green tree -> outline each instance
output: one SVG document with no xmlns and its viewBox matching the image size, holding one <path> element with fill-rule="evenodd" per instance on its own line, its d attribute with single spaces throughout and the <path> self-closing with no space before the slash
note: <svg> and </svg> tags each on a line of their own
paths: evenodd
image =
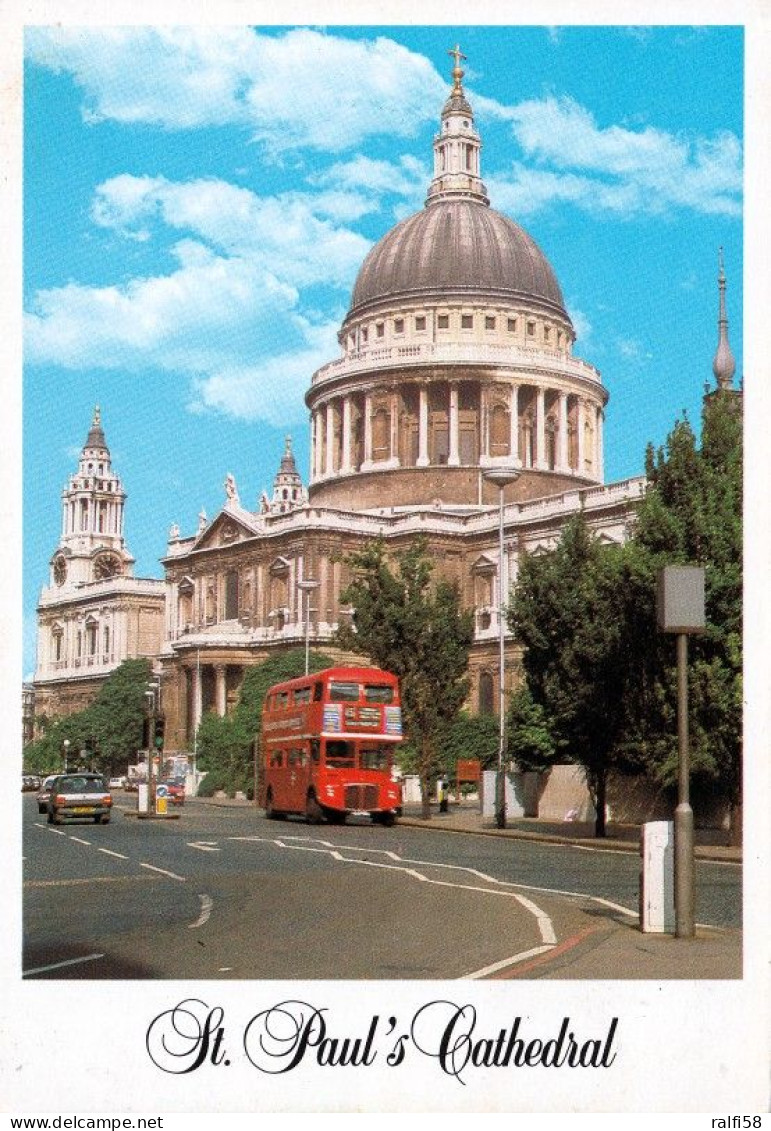
<svg viewBox="0 0 771 1131">
<path fill-rule="evenodd" d="M 145 697 L 151 673 L 150 661 L 146 659 L 133 659 L 125 661 L 106 678 L 92 703 L 82 711 L 49 721 L 45 733 L 25 749 L 25 764 L 42 772 L 53 772 L 63 768 L 64 740 L 69 741 L 69 761 L 83 760 L 95 771 L 107 773 L 113 767 L 122 769 L 135 758 L 137 750 L 141 747 L 146 707 Z"/>
<path fill-rule="evenodd" d="M 556 743 L 550 727 L 547 714 L 542 704 L 535 701 L 529 687 L 525 681 L 510 699 L 506 731 L 508 758 L 522 770 L 540 770 L 554 763 L 557 753 Z"/>
<path fill-rule="evenodd" d="M 687 419 L 677 422 L 664 447 L 657 452 L 649 448 L 645 466 L 651 486 L 641 507 L 629 557 L 635 555 L 641 577 L 647 574 L 647 586 L 639 585 L 640 603 L 646 606 L 649 632 L 641 641 L 640 685 L 648 712 L 638 710 L 631 721 L 629 740 L 657 780 L 671 785 L 677 776 L 675 639 L 655 632 L 655 579 L 664 564 L 689 563 L 705 567 L 706 630 L 689 641 L 689 724 L 692 780 L 696 797 L 719 796 L 735 808 L 741 801 L 742 676 L 742 431 L 741 396 L 721 389 L 704 397 L 700 448 Z"/>
<path fill-rule="evenodd" d="M 622 563 L 620 554 L 602 546 L 592 537 L 582 513 L 568 521 L 556 551 L 547 555 L 526 557 L 520 569 L 519 582 L 509 606 L 508 616 L 510 627 L 523 646 L 523 667 L 532 708 L 542 724 L 541 740 L 553 738 L 553 749 L 546 740 L 541 751 L 530 747 L 531 766 L 550 765 L 557 757 L 582 765 L 596 812 L 595 835 L 604 837 L 607 777 L 609 770 L 620 763 L 619 753 L 626 716 L 625 694 L 628 669 L 624 662 L 625 645 L 623 612 Z M 528 700 L 521 697 L 516 707 L 521 710 Z M 524 737 L 521 728 L 514 732 L 518 741 Z"/>
<path fill-rule="evenodd" d="M 431 785 L 441 767 L 440 742 L 448 727 L 456 718 L 468 694 L 468 658 L 473 636 L 473 613 L 461 609 L 458 587 L 444 580 L 432 581 L 433 564 L 424 539 L 416 539 L 406 550 L 395 556 L 395 570 L 388 562 L 383 540 L 372 541 L 346 559 L 353 570 L 353 579 L 341 595 L 341 602 L 353 607 L 352 624 L 339 628 L 336 641 L 343 647 L 367 656 L 374 664 L 399 676 L 406 735 L 416 754 L 417 770 L 420 778 L 423 816 L 429 818 Z"/>
</svg>

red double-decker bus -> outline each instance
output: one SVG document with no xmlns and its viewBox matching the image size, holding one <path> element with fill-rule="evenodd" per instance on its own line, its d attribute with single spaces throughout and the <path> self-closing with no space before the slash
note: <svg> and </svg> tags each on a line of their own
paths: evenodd
<svg viewBox="0 0 771 1131">
<path fill-rule="evenodd" d="M 376 668 L 337 667 L 274 685 L 266 695 L 262 716 L 261 743 L 261 771 L 258 798 L 269 819 L 302 813 L 313 824 L 325 817 L 333 823 L 343 823 L 349 813 L 369 813 L 376 824 L 393 825 L 401 802 L 401 788 L 392 775 L 394 750 L 402 738 L 402 720 L 398 681 L 394 675 Z"/>
</svg>

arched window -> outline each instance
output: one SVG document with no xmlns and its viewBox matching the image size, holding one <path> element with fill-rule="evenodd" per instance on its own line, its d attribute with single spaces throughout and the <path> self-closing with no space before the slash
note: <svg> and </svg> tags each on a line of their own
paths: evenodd
<svg viewBox="0 0 771 1131">
<path fill-rule="evenodd" d="M 238 615 L 239 580 L 237 571 L 231 570 L 225 574 L 225 620 L 233 620 L 237 619 Z"/>
<path fill-rule="evenodd" d="M 479 714 L 494 714 L 494 683 L 492 674 L 487 671 L 482 671 L 479 676 L 478 705 Z"/>
<path fill-rule="evenodd" d="M 387 460 L 390 455 L 390 413 L 386 408 L 381 406 L 374 413 L 372 419 L 372 460 Z"/>
</svg>

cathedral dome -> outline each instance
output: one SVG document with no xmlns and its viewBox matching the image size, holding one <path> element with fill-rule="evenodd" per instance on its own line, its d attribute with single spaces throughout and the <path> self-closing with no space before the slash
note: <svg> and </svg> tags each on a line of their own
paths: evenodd
<svg viewBox="0 0 771 1131">
<path fill-rule="evenodd" d="M 390 305 L 452 294 L 465 298 L 495 299 L 536 308 L 569 322 L 558 281 L 550 264 L 533 239 L 516 223 L 477 198 L 449 197 L 431 199 L 424 209 L 404 220 L 386 234 L 369 252 L 359 272 L 353 291 L 351 306 L 346 322 L 382 304 Z"/>
</svg>

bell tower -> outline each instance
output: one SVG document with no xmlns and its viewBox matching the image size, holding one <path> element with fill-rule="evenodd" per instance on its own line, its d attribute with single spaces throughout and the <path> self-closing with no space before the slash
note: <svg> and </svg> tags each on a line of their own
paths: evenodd
<svg viewBox="0 0 771 1131">
<path fill-rule="evenodd" d="M 134 560 L 126 549 L 123 534 L 125 492 L 119 477 L 112 468 L 110 452 L 103 431 L 99 406 L 96 406 L 90 428 L 78 462 L 78 469 L 70 478 L 62 493 L 62 521 L 60 542 L 51 562 L 51 584 L 59 587 L 105 580 L 119 576 L 130 576 Z"/>
</svg>

